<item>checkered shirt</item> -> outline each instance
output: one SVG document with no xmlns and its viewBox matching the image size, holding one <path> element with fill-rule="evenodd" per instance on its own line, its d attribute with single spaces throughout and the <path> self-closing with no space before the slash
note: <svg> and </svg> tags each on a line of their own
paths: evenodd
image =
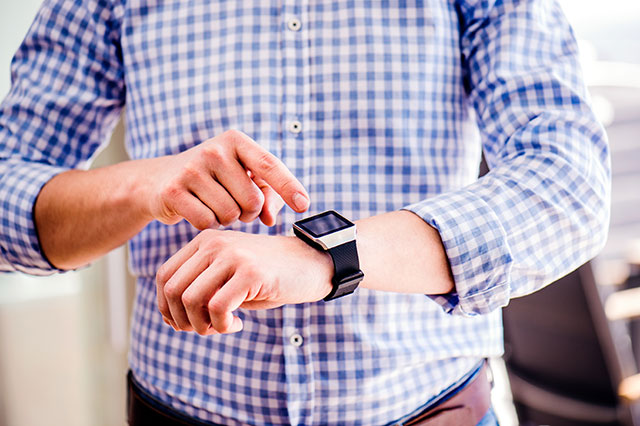
<svg viewBox="0 0 640 426">
<path fill-rule="evenodd" d="M 245 330 L 231 335 L 205 337 L 176 331 L 164 324 L 155 303 L 154 274 L 162 263 L 198 233 L 186 221 L 170 227 L 154 221 L 131 240 L 131 269 L 138 278 L 129 362 L 137 379 L 156 398 L 193 417 L 225 424 L 388 424 L 409 415 L 472 369 L 481 358 L 502 353 L 501 308 L 513 297 L 533 292 L 591 258 L 603 246 L 608 221 L 609 155 L 605 134 L 592 113 L 579 70 L 575 39 L 561 11 L 552 0 L 414 1 L 46 0 L 12 63 L 13 88 L 0 106 L 0 270 L 44 274 L 53 271 L 39 245 L 31 211 L 41 186 L 54 175 L 68 169 L 85 167 L 105 143 L 125 104 L 127 150 L 133 160 L 178 153 L 228 129 L 240 129 L 281 159 L 309 190 L 312 214 L 333 208 L 353 220 L 403 208 L 414 212 L 440 232 L 456 285 L 455 293 L 434 297 L 361 290 L 340 300 L 286 306 L 274 310 L 239 311 Z M 283 235 L 300 216 L 286 209 L 272 229 L 257 223 L 231 225 L 232 230 Z M 477 180 L 482 149 L 492 172 Z"/>
</svg>

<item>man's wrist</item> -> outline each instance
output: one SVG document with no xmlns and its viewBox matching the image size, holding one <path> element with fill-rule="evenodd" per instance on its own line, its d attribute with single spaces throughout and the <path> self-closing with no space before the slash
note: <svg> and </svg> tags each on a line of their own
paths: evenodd
<svg viewBox="0 0 640 426">
<path fill-rule="evenodd" d="M 321 289 L 321 296 L 319 300 L 323 298 L 331 292 L 333 287 L 331 282 L 334 272 L 333 262 L 330 255 L 324 251 L 317 250 L 310 246 L 300 239 L 294 236 L 290 237 L 286 237 L 296 248 L 297 251 L 302 254 L 303 258 L 308 259 L 313 268 L 313 276 L 318 279 L 317 284 Z"/>
<path fill-rule="evenodd" d="M 149 222 L 155 218 L 152 209 L 152 205 L 150 197 L 153 193 L 153 186 L 150 180 L 154 174 L 153 172 L 157 165 L 153 163 L 159 162 L 157 158 L 145 159 L 133 160 L 121 163 L 122 169 L 118 172 L 122 173 L 122 180 L 124 183 L 123 187 L 126 193 L 127 200 L 130 204 L 131 213 L 143 220 Z"/>
</svg>

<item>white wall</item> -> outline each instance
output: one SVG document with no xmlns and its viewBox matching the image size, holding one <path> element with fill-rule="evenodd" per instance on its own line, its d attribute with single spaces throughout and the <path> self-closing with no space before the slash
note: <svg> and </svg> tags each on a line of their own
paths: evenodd
<svg viewBox="0 0 640 426">
<path fill-rule="evenodd" d="M 10 87 L 10 61 L 25 35 L 42 1 L 38 0 L 0 0 L 0 98 L 4 98 Z"/>
</svg>

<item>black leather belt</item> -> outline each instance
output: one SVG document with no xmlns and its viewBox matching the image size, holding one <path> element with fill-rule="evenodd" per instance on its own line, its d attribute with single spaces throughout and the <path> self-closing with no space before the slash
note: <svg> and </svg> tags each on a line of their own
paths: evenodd
<svg viewBox="0 0 640 426">
<path fill-rule="evenodd" d="M 130 370 L 127 377 L 127 404 L 128 424 L 131 426 L 222 426 L 212 423 L 203 421 L 186 415 L 174 410 L 163 403 L 158 401 L 138 384 Z"/>
</svg>

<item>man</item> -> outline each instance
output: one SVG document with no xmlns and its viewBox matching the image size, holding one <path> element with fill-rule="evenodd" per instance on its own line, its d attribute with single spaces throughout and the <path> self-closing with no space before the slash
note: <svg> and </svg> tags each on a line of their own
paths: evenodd
<svg viewBox="0 0 640 426">
<path fill-rule="evenodd" d="M 13 88 L 0 109 L 1 268 L 37 274 L 80 267 L 131 238 L 132 270 L 138 278 L 131 342 L 130 422 L 211 424 L 496 424 L 488 402 L 483 360 L 502 352 L 500 307 L 551 282 L 595 255 L 604 243 L 608 221 L 609 159 L 605 135 L 590 109 L 579 71 L 575 41 L 558 5 L 549 1 L 367 2 L 221 2 L 89 0 L 47 0 L 13 61 Z M 124 104 L 131 161 L 92 171 L 80 170 L 105 141 Z M 357 237 L 340 237 L 339 245 L 321 247 L 321 236 L 353 228 L 345 218 L 356 221 Z M 492 172 L 476 180 L 482 146 Z M 327 210 L 338 211 L 298 223 L 295 236 L 288 236 L 295 221 Z"/>
</svg>

